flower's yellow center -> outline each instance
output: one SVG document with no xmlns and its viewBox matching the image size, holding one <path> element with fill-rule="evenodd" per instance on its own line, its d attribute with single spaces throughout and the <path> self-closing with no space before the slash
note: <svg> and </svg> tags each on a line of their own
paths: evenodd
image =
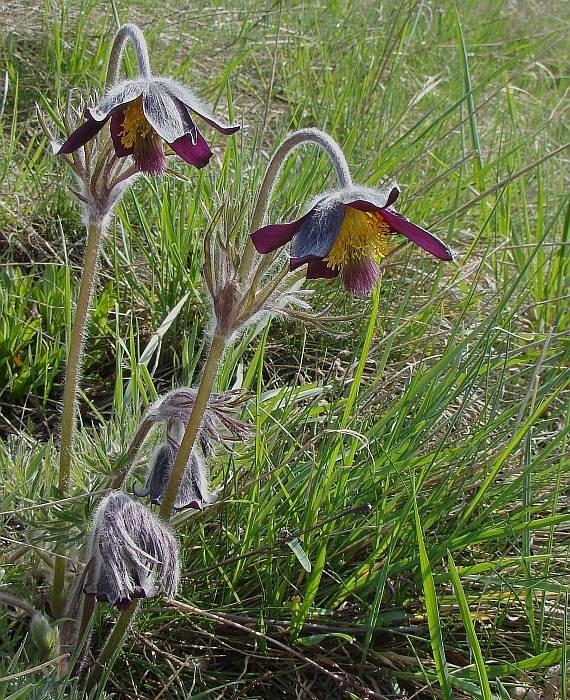
<svg viewBox="0 0 570 700">
<path fill-rule="evenodd" d="M 142 100 L 140 97 L 127 104 L 124 110 L 124 115 L 122 131 L 119 134 L 122 145 L 126 148 L 132 148 L 136 143 L 146 139 L 151 139 L 155 136 L 155 132 L 145 117 L 142 105 Z"/>
<path fill-rule="evenodd" d="M 379 212 L 364 212 L 346 205 L 344 218 L 335 242 L 324 260 L 331 269 L 340 269 L 349 263 L 367 258 L 378 262 L 389 253 L 391 247 L 388 241 L 388 235 L 390 231 L 390 227 Z"/>
</svg>

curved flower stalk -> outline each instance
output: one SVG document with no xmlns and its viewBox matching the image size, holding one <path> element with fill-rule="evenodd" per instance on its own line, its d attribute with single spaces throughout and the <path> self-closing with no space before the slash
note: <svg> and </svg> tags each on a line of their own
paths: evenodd
<svg viewBox="0 0 570 700">
<path fill-rule="evenodd" d="M 114 605 L 121 611 L 128 609 L 132 601 L 141 598 L 155 598 L 163 595 L 170 597 L 177 592 L 180 572 L 178 546 L 175 538 L 168 528 L 146 508 L 120 492 L 112 492 L 102 500 L 95 514 L 89 557 L 94 563 L 93 584 L 86 587 L 85 593 L 95 596 L 96 600 Z"/>
<path fill-rule="evenodd" d="M 306 264 L 306 279 L 333 278 L 340 275 L 347 290 L 359 296 L 368 294 L 376 285 L 380 275 L 380 262 L 390 251 L 390 235 L 401 234 L 440 260 L 449 261 L 454 257 L 448 246 L 431 233 L 411 222 L 396 211 L 393 206 L 400 193 L 397 185 L 383 189 L 355 186 L 347 178 L 338 190 L 318 195 L 309 206 L 307 212 L 296 221 L 282 224 L 271 224 L 258 228 L 252 232 L 251 239 L 257 251 L 262 254 L 272 253 L 292 241 L 290 265 L 292 271 Z"/>
</svg>

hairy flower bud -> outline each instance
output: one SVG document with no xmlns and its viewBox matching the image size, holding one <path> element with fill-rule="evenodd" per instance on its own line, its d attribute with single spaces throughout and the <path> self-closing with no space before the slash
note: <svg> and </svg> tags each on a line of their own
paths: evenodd
<svg viewBox="0 0 570 700">
<path fill-rule="evenodd" d="M 39 656 L 41 660 L 46 660 L 52 658 L 57 654 L 59 647 L 59 633 L 57 627 L 51 624 L 44 613 L 36 611 L 33 616 L 30 625 L 30 637 L 38 651 Z"/>
<path fill-rule="evenodd" d="M 135 598 L 154 598 L 162 595 L 173 596 L 176 592 L 179 580 L 179 555 L 177 542 L 170 530 L 144 506 L 120 492 L 112 492 L 102 500 L 95 514 L 90 555 L 95 561 L 94 585 L 86 587 L 86 593 L 95 595 L 97 600 L 113 604 L 120 610 L 126 610 Z"/>
<path fill-rule="evenodd" d="M 189 507 L 201 510 L 203 506 L 212 503 L 214 499 L 209 490 L 207 471 L 203 460 L 194 450 L 187 465 L 173 508 L 179 510 Z M 178 446 L 169 442 L 158 449 L 150 461 L 150 465 L 146 483 L 143 489 L 134 489 L 134 494 L 139 497 L 149 497 L 152 504 L 162 505 L 165 492 L 176 456 Z"/>
</svg>

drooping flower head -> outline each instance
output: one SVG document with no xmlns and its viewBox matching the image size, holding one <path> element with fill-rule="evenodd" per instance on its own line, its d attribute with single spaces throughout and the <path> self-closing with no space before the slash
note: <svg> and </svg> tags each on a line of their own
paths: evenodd
<svg viewBox="0 0 570 700">
<path fill-rule="evenodd" d="M 234 134 L 240 126 L 225 126 L 219 122 L 192 92 L 179 83 L 168 78 L 155 77 L 151 74 L 146 44 L 140 30 L 133 25 L 126 25 L 117 33 L 110 65 L 114 78 L 127 36 L 133 42 L 139 63 L 140 76 L 133 80 L 126 80 L 111 86 L 106 95 L 95 107 L 88 108 L 85 115 L 86 121 L 74 131 L 60 149 L 58 153 L 72 153 L 96 136 L 109 120 L 115 155 L 120 158 L 132 155 L 139 170 L 150 175 L 157 175 L 165 171 L 166 163 L 162 142 L 164 141 L 184 160 L 197 168 L 203 168 L 213 155 L 190 115 L 196 114 L 208 124 L 224 134 Z"/>
<path fill-rule="evenodd" d="M 110 130 L 116 157 L 125 157 L 131 155 L 140 171 L 154 176 L 165 171 L 166 161 L 162 141 L 167 143 L 173 151 L 185 161 L 198 168 L 204 167 L 210 160 L 212 152 L 194 122 L 191 115 L 197 115 L 209 125 L 226 135 L 235 133 L 241 127 L 224 125 L 212 115 L 206 106 L 188 89 L 173 79 L 150 76 L 130 80 L 125 80 L 112 87 L 97 105 L 86 110 L 86 121 L 74 131 L 60 148 L 59 153 L 67 154 L 73 152 L 95 137 L 110 119 Z"/>
<path fill-rule="evenodd" d="M 170 530 L 144 506 L 120 492 L 111 492 L 101 502 L 95 514 L 90 554 L 94 561 L 94 585 L 86 587 L 86 593 L 93 594 L 98 601 L 111 603 L 121 611 L 126 610 L 135 598 L 154 598 L 162 595 L 171 597 L 177 590 L 179 578 L 179 556 L 177 542 Z"/>
<path fill-rule="evenodd" d="M 207 474 L 203 459 L 194 450 L 185 470 L 184 474 L 173 508 L 175 510 L 181 510 L 187 508 L 202 510 L 204 506 L 213 502 L 216 498 L 210 492 L 207 481 Z M 162 505 L 170 476 L 176 456 L 177 450 L 172 444 L 166 444 L 161 446 L 151 459 L 146 483 L 143 489 L 134 488 L 134 495 L 138 497 L 149 497 L 151 504 Z"/>
<path fill-rule="evenodd" d="M 395 186 L 383 189 L 349 186 L 326 195 L 319 195 L 311 204 L 306 214 L 296 221 L 280 224 L 270 224 L 255 231 L 250 235 L 257 251 L 263 254 L 271 252 L 292 241 L 290 266 L 291 270 L 307 264 L 306 279 L 333 278 L 340 275 L 347 290 L 359 296 L 368 294 L 377 283 L 380 273 L 380 263 L 390 250 L 390 237 L 394 234 L 401 234 L 440 260 L 448 261 L 454 259 L 451 250 L 437 237 L 403 217 L 392 206 L 399 195 L 399 189 Z"/>
<path fill-rule="evenodd" d="M 215 495 L 210 492 L 206 458 L 214 454 L 217 444 L 229 449 L 232 442 L 246 439 L 250 431 L 250 426 L 236 418 L 234 414 L 245 399 L 243 392 L 234 391 L 211 394 L 207 409 L 204 413 L 198 438 L 200 447 L 195 446 L 187 463 L 177 496 L 173 506 L 176 511 L 189 507 L 199 510 L 215 501 Z M 162 505 L 166 489 L 181 442 L 196 399 L 197 390 L 189 387 L 183 387 L 174 390 L 159 398 L 149 409 L 145 418 L 147 424 L 165 423 L 165 441 L 151 457 L 145 485 L 142 489 L 134 488 L 134 494 L 138 497 L 149 497 L 152 504 Z"/>
</svg>

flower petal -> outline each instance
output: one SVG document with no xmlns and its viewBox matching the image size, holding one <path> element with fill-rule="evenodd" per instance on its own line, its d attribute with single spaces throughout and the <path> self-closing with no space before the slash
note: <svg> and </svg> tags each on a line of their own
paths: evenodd
<svg viewBox="0 0 570 700">
<path fill-rule="evenodd" d="M 141 95 L 149 82 L 141 79 L 139 80 L 125 80 L 113 87 L 101 101 L 94 107 L 88 108 L 86 111 L 97 121 L 105 120 L 111 112 L 122 105 L 132 101 Z"/>
<path fill-rule="evenodd" d="M 160 137 L 170 144 L 187 134 L 191 134 L 193 138 L 197 139 L 197 129 L 190 117 L 185 106 L 177 99 L 171 96 L 160 84 L 155 81 L 147 86 L 142 97 L 144 115 L 149 123 Z"/>
<path fill-rule="evenodd" d="M 86 121 L 73 132 L 59 149 L 58 154 L 68 154 L 76 150 L 93 138 L 102 130 L 105 125 L 106 121 L 97 121 L 89 117 Z"/>
<path fill-rule="evenodd" d="M 291 258 L 290 263 L 290 270 L 292 271 L 300 267 L 305 264 L 308 264 L 306 276 L 306 279 L 313 279 L 326 278 L 331 279 L 336 277 L 339 275 L 339 271 L 328 267 L 322 258 L 310 255 L 300 258 Z"/>
<path fill-rule="evenodd" d="M 370 258 L 364 258 L 350 262 L 343 266 L 341 275 L 345 288 L 354 295 L 362 297 L 369 295 L 377 284 L 381 273 L 381 269 L 377 262 Z"/>
<path fill-rule="evenodd" d="M 343 221 L 345 212 L 345 204 L 331 197 L 326 197 L 317 203 L 305 220 L 294 239 L 292 247 L 292 258 L 304 257 L 308 255 L 323 257 L 328 254 L 336 239 Z"/>
<path fill-rule="evenodd" d="M 392 205 L 397 200 L 400 193 L 399 187 L 395 184 L 385 188 L 379 189 L 364 187 L 354 186 L 345 189 L 335 194 L 335 198 L 347 205 L 350 205 L 362 211 L 376 211 Z"/>
<path fill-rule="evenodd" d="M 196 129 L 195 135 L 187 134 L 169 144 L 172 150 L 184 160 L 197 168 L 201 168 L 207 165 L 212 155 L 210 148 L 198 130 Z"/>
<path fill-rule="evenodd" d="M 449 261 L 453 260 L 453 254 L 447 245 L 434 235 L 418 226 L 413 223 L 398 213 L 387 209 L 381 212 L 382 216 L 394 231 L 403 235 L 438 259 L 445 261 Z"/>
<path fill-rule="evenodd" d="M 270 224 L 259 229 L 251 234 L 251 239 L 255 247 L 258 252 L 264 254 L 272 252 L 291 241 L 303 224 L 309 214 L 307 214 L 297 220 L 292 222 L 280 224 Z"/>
<path fill-rule="evenodd" d="M 375 202 L 365 199 L 357 199 L 350 202 L 346 202 L 346 205 L 360 211 L 384 211 L 385 207 L 388 207 L 395 202 L 398 197 L 399 191 L 397 187 L 393 187 L 389 194 L 384 206 L 380 206 Z"/>
<path fill-rule="evenodd" d="M 306 279 L 333 279 L 339 275 L 339 271 L 328 267 L 324 261 L 320 258 L 316 258 L 309 261 L 307 270 Z"/>
<path fill-rule="evenodd" d="M 155 81 L 162 86 L 175 98 L 181 102 L 199 116 L 211 126 L 220 132 L 226 135 L 230 135 L 238 131 L 241 127 L 238 125 L 224 125 L 214 116 L 206 105 L 190 90 L 176 81 L 170 79 L 162 78 Z"/>
<path fill-rule="evenodd" d="M 125 108 L 120 108 L 111 115 L 110 124 L 110 131 L 116 155 L 119 157 L 123 157 L 134 154 L 134 147 L 126 148 L 122 143 L 120 135 L 122 133 L 123 129 L 125 114 Z"/>
</svg>

